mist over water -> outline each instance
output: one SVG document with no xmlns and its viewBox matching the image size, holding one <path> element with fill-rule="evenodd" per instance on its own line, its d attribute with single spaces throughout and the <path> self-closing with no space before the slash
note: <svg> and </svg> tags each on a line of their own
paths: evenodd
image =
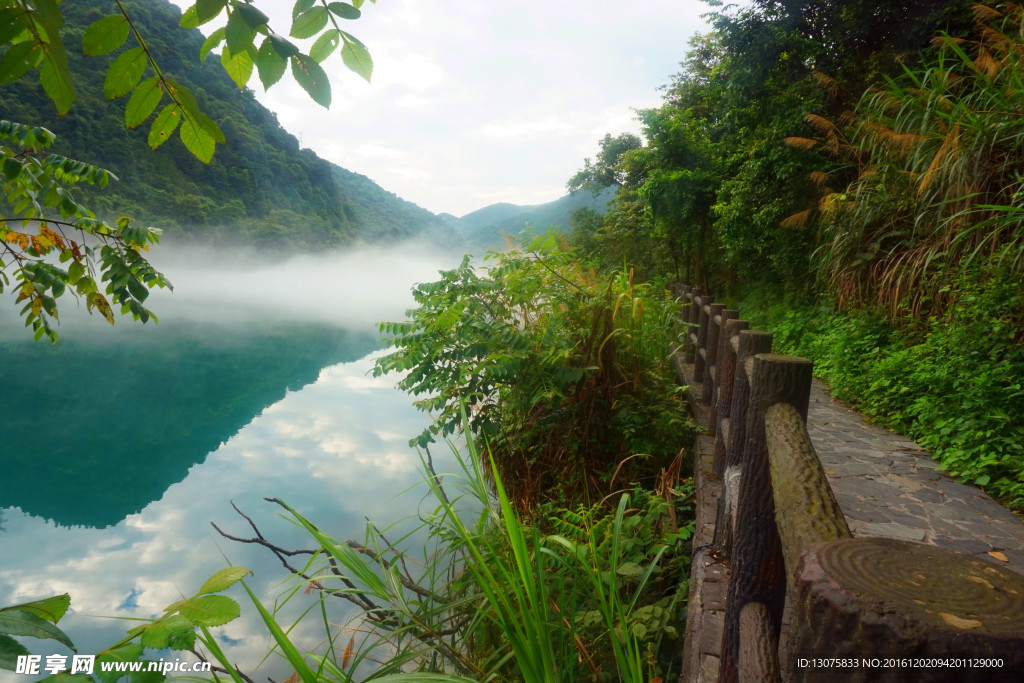
<svg viewBox="0 0 1024 683">
<path fill-rule="evenodd" d="M 85 655 L 116 642 L 125 632 L 125 622 L 95 617 L 152 617 L 226 563 L 224 557 L 257 571 L 250 584 L 266 605 L 272 605 L 286 576 L 276 559 L 262 549 L 227 542 L 210 529 L 211 520 L 243 537 L 250 531 L 229 507 L 233 500 L 284 546 L 306 546 L 309 542 L 261 499 L 279 495 L 339 538 L 362 538 L 366 516 L 385 526 L 414 512 L 422 493 L 395 497 L 418 481 L 417 455 L 406 443 L 429 422 L 397 388 L 395 376 L 374 378 L 369 374 L 380 348 L 377 321 L 400 320 L 413 304 L 411 285 L 438 279 L 438 271 L 456 266 L 461 256 L 409 242 L 398 246 L 271 258 L 221 247 L 214 249 L 157 246 L 150 259 L 174 283 L 174 292 L 152 290 L 146 305 L 160 317 L 159 325 L 141 323 L 119 315 L 114 327 L 77 305 L 69 294 L 61 298 L 60 342 L 34 341 L 17 316 L 13 295 L 0 297 L 0 503 L 0 606 L 69 591 L 73 608 L 61 624 Z M 275 656 L 261 668 L 255 667 L 269 648 L 266 632 L 242 593 L 236 592 L 244 617 L 215 631 L 232 659 L 257 678 L 285 679 L 290 672 Z M 303 647 L 316 648 L 322 634 L 305 624 L 295 632 Z M 51 641 L 25 641 L 33 654 L 67 653 Z M 0 683 L 25 678 L 0 672 Z"/>
<path fill-rule="evenodd" d="M 355 330 L 372 330 L 379 321 L 400 320 L 414 302 L 410 292 L 412 284 L 439 280 L 438 271 L 456 266 L 461 256 L 427 243 L 411 241 L 400 244 L 275 257 L 238 247 L 208 247 L 157 245 L 148 256 L 150 262 L 170 280 L 174 290 L 152 289 L 145 305 L 158 316 L 159 325 L 143 324 L 119 313 L 119 307 L 114 305 L 116 323 L 112 328 L 97 314 L 87 316 L 83 302 L 79 304 L 69 292 L 57 300 L 61 318 L 56 328 L 62 339 L 68 336 L 84 339 L 98 334 L 106 342 L 114 335 L 133 334 L 125 328 L 138 327 L 153 335 L 160 327 L 188 321 L 193 323 L 298 322 L 318 323 Z M 12 290 L 0 295 L 0 341 L 33 338 L 16 314 L 23 304 L 15 305 Z"/>
<path fill-rule="evenodd" d="M 153 262 L 174 284 L 174 292 L 157 291 L 150 301 L 168 316 L 216 321 L 246 319 L 254 317 L 324 323 L 351 328 L 372 326 L 378 321 L 399 319 L 413 303 L 410 284 L 438 280 L 438 270 L 454 267 L 458 257 L 421 243 L 409 242 L 391 247 L 367 247 L 354 250 L 291 256 L 270 260 L 265 256 L 185 248 L 154 255 Z"/>
</svg>

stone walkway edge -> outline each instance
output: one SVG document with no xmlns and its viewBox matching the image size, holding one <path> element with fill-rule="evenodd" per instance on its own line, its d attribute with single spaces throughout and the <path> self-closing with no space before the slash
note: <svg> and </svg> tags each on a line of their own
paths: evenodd
<svg viewBox="0 0 1024 683">
<path fill-rule="evenodd" d="M 813 445 L 852 532 L 855 537 L 881 537 L 920 542 L 977 556 L 1024 574 L 1024 522 L 979 489 L 956 481 L 939 469 L 939 463 L 912 440 L 866 422 L 858 413 L 830 398 L 827 387 L 816 379 L 812 385 L 807 427 Z M 717 682 L 721 637 L 728 580 L 728 565 L 716 560 L 712 545 L 716 512 L 722 485 L 712 473 L 714 436 L 698 436 L 694 450 L 694 487 L 696 494 L 696 517 L 681 682 Z M 693 383 L 693 366 L 674 356 L 677 374 L 690 386 L 689 397 L 698 424 L 707 430 L 707 408 L 700 399 L 700 385 Z M 788 613 L 783 622 L 783 641 L 786 630 Z"/>
</svg>

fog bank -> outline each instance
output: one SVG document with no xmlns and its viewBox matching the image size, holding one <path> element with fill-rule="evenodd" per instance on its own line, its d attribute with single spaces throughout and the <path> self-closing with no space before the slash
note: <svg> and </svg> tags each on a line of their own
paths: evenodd
<svg viewBox="0 0 1024 683">
<path fill-rule="evenodd" d="M 358 330 L 373 329 L 379 321 L 400 320 L 414 303 L 410 290 L 415 283 L 439 280 L 438 271 L 456 266 L 460 257 L 416 241 L 397 245 L 367 247 L 316 254 L 283 255 L 278 259 L 231 247 L 156 246 L 148 258 L 173 283 L 173 291 L 153 289 L 145 305 L 159 317 L 160 327 L 177 322 L 201 323 L 292 322 L 318 323 Z M 98 314 L 86 315 L 84 305 L 67 293 L 58 300 L 61 319 L 57 331 L 63 337 L 112 329 Z M 0 297 L 0 339 L 32 339 L 31 331 L 23 329 L 10 291 Z M 127 316 L 120 315 L 115 305 L 116 330 L 124 333 L 126 327 L 144 327 Z"/>
</svg>

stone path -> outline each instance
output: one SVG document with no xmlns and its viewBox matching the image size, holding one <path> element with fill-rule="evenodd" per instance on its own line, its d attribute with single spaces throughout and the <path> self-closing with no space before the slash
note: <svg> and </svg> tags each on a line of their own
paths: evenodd
<svg viewBox="0 0 1024 683">
<path fill-rule="evenodd" d="M 979 556 L 1024 574 L 1024 522 L 977 488 L 957 482 L 938 469 L 938 462 L 911 440 L 865 422 L 859 415 L 840 403 L 830 399 L 823 384 L 816 381 L 812 386 L 808 419 L 808 431 L 839 504 L 855 536 L 887 537 L 920 542 Z"/>
<path fill-rule="evenodd" d="M 812 385 L 807 428 L 836 497 L 854 536 L 893 538 L 921 542 L 978 556 L 1024 574 L 1024 522 L 975 487 L 957 482 L 938 469 L 938 462 L 911 440 L 865 422 L 857 413 L 829 397 L 826 386 L 817 380 Z M 695 449 L 695 488 L 697 492 L 697 526 L 694 538 L 687 626 L 681 681 L 717 682 L 720 646 L 728 576 L 728 564 L 718 561 L 711 546 L 721 485 L 711 472 L 713 437 L 699 436 Z M 689 391 L 698 422 L 707 415 L 698 389 Z M 677 371 L 692 385 L 692 366 L 677 362 Z M 787 629 L 788 613 L 783 620 L 783 639 Z"/>
</svg>

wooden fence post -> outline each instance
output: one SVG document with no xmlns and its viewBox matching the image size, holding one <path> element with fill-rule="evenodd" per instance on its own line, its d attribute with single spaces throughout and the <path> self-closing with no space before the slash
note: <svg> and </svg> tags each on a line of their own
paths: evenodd
<svg viewBox="0 0 1024 683">
<path fill-rule="evenodd" d="M 702 400 L 713 409 L 713 393 L 715 377 L 715 370 L 716 356 L 719 344 L 718 342 L 720 333 L 721 313 L 725 308 L 725 304 L 713 303 L 709 305 L 708 315 L 709 321 L 707 334 L 705 342 L 705 373 L 702 391 Z M 716 426 L 712 418 L 709 422 L 709 428 L 714 432 Z"/>
<path fill-rule="evenodd" d="M 764 603 L 770 616 L 771 632 L 769 636 L 777 646 L 787 583 L 784 560 L 776 520 L 769 461 L 765 436 L 765 415 L 772 405 L 782 402 L 792 404 L 805 420 L 808 408 L 813 365 L 810 360 L 774 354 L 761 354 L 745 360 L 744 367 L 749 378 L 751 395 L 746 424 L 734 539 L 731 556 L 732 562 L 723 634 L 720 681 L 734 683 L 738 680 L 740 644 L 740 613 L 749 602 Z"/>
<path fill-rule="evenodd" d="M 731 425 L 731 417 L 732 399 L 736 375 L 737 352 L 732 343 L 733 336 L 738 338 L 739 333 L 749 327 L 748 321 L 738 320 L 727 320 L 723 334 L 719 358 L 719 362 L 721 369 L 715 415 L 718 422 L 716 432 L 715 449 L 713 463 L 713 471 L 720 479 L 723 475 L 725 466 L 725 456 Z"/>
<path fill-rule="evenodd" d="M 709 412 L 709 423 L 717 436 L 720 426 L 720 419 L 718 415 L 719 396 L 722 391 L 722 375 L 726 352 L 725 347 L 728 346 L 727 323 L 731 320 L 738 318 L 738 311 L 730 309 L 724 309 L 719 313 L 718 320 L 712 376 L 714 381 L 707 401 L 710 405 Z"/>
<path fill-rule="evenodd" d="M 718 505 L 714 543 L 716 549 L 726 558 L 732 554 L 733 523 L 736 518 L 740 484 L 742 477 L 741 466 L 746 438 L 747 417 L 750 401 L 750 385 L 745 362 L 756 354 L 771 352 L 772 333 L 754 330 L 741 330 L 735 339 L 735 378 L 732 384 L 732 398 L 728 429 L 724 430 L 723 458 L 713 461 L 713 472 L 723 481 L 723 489 Z"/>
<path fill-rule="evenodd" d="M 703 296 L 694 299 L 697 305 L 698 319 L 697 340 L 695 352 L 693 378 L 695 382 L 699 383 L 703 382 L 706 369 L 706 346 L 709 324 L 709 317 L 708 313 L 711 300 L 711 296 Z"/>
</svg>

